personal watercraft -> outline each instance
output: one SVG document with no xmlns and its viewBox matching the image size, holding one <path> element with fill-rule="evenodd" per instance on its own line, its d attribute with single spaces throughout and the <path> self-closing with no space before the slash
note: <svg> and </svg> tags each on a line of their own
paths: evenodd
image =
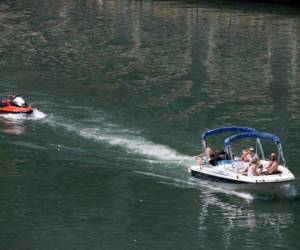
<svg viewBox="0 0 300 250">
<path fill-rule="evenodd" d="M 10 98 L 0 100 L 0 114 L 31 114 L 33 111 L 32 107 L 26 103 L 24 99 L 20 96 L 19 95 L 15 95 L 15 96 L 8 97 Z"/>
</svg>

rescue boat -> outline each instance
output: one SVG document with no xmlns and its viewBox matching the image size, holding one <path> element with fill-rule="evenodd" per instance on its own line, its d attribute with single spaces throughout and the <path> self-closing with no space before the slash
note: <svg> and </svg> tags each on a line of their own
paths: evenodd
<svg viewBox="0 0 300 250">
<path fill-rule="evenodd" d="M 0 114 L 29 114 L 33 113 L 33 110 L 31 106 L 27 104 L 23 98 L 21 96 L 17 95 L 10 98 L 6 99 L 0 101 Z"/>
</svg>

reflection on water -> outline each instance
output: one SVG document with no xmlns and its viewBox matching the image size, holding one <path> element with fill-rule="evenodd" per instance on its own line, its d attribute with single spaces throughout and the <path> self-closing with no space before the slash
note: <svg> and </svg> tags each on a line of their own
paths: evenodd
<svg viewBox="0 0 300 250">
<path fill-rule="evenodd" d="M 241 249 L 241 247 L 249 248 L 256 247 L 260 248 L 277 247 L 281 248 L 289 245 L 288 237 L 285 230 L 295 226 L 297 216 L 294 211 L 290 208 L 289 203 L 291 197 L 287 195 L 284 201 L 282 197 L 270 196 L 264 197 L 255 191 L 247 192 L 227 190 L 225 185 L 206 181 L 191 179 L 187 180 L 180 177 L 172 177 L 170 173 L 167 176 L 145 172 L 135 171 L 136 173 L 156 178 L 161 179 L 160 183 L 177 187 L 184 189 L 194 189 L 199 192 L 197 205 L 199 204 L 198 211 L 198 238 L 202 246 L 211 249 L 225 248 L 226 249 Z M 285 191 L 294 190 L 291 186 Z M 186 205 L 180 204 L 184 207 Z"/>
<path fill-rule="evenodd" d="M 6 120 L 3 119 L 1 122 L 4 126 L 2 126 L 1 131 L 6 134 L 14 134 L 18 135 L 22 134 L 26 132 L 26 130 L 24 126 L 23 122 L 17 121 L 19 122 Z"/>
<path fill-rule="evenodd" d="M 41 120 L 46 117 L 46 114 L 41 111 L 37 109 L 34 109 L 33 113 L 29 115 L 27 114 L 0 114 L 1 122 L 4 126 L 1 129 L 1 131 L 7 134 L 22 134 L 26 132 L 26 127 L 24 123 L 27 121 L 37 121 Z"/>
<path fill-rule="evenodd" d="M 176 2 L 134 1 L 127 2 L 103 0 L 99 1 L 58 1 L 54 6 L 51 1 L 36 2 L 32 5 L 21 8 L 9 1 L 5 4 L 0 4 L 1 32 L 0 54 L 4 68 L 12 62 L 22 65 L 29 70 L 34 67 L 53 79 L 54 86 L 56 78 L 63 78 L 67 81 L 75 78 L 79 80 L 72 85 L 86 85 L 81 91 L 93 95 L 91 91 L 100 95 L 104 104 L 113 96 L 109 101 L 121 104 L 140 104 L 131 107 L 132 112 L 139 111 L 146 113 L 153 119 L 173 122 L 188 121 L 193 124 L 204 115 L 210 116 L 212 110 L 216 115 L 211 123 L 214 127 L 218 123 L 232 123 L 232 116 L 240 123 L 259 123 L 261 129 L 270 128 L 269 124 L 260 125 L 264 122 L 275 122 L 282 123 L 289 118 L 297 122 L 299 118 L 299 58 L 298 33 L 300 21 L 296 16 L 288 17 L 280 13 L 274 15 L 271 11 L 259 12 L 227 8 L 202 4 L 182 6 Z M 130 99 L 120 98 L 124 93 L 130 96 Z M 35 9 L 40 9 L 40 15 L 36 15 Z"/>
<path fill-rule="evenodd" d="M 199 237 L 202 242 L 209 240 L 209 231 L 213 228 L 218 228 L 218 238 L 222 238 L 224 244 L 224 248 L 231 249 L 241 242 L 243 242 L 243 245 L 254 247 L 259 247 L 261 242 L 265 242 L 265 247 L 270 244 L 270 246 L 283 247 L 288 243 L 285 238 L 284 231 L 285 229 L 290 227 L 294 222 L 294 216 L 292 212 L 279 210 L 277 211 L 272 205 L 266 206 L 270 211 L 261 211 L 253 208 L 252 204 L 247 205 L 243 204 L 240 206 L 224 201 L 216 196 L 208 193 L 198 196 L 202 203 L 198 218 L 199 224 Z M 212 242 L 212 247 L 216 242 Z"/>
</svg>

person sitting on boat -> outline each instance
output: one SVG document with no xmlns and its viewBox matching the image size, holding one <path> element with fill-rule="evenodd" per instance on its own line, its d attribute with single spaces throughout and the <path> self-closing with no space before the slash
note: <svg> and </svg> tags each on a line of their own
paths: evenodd
<svg viewBox="0 0 300 250">
<path fill-rule="evenodd" d="M 240 156 L 241 161 L 246 162 L 247 162 L 247 158 L 249 153 L 249 151 L 245 149 L 242 150 L 241 158 Z"/>
<path fill-rule="evenodd" d="M 16 96 L 17 98 L 17 95 L 14 91 L 12 94 L 11 92 L 8 96 L 8 99 L 11 100 L 13 100 Z"/>
<path fill-rule="evenodd" d="M 6 101 L 1 98 L 0 99 L 0 107 L 5 107 L 6 105 Z"/>
<path fill-rule="evenodd" d="M 247 155 L 246 162 L 249 162 L 251 164 L 257 161 L 259 161 L 259 157 L 258 156 L 255 152 L 255 149 L 252 147 L 250 147 L 249 150 L 249 154 Z"/>
<path fill-rule="evenodd" d="M 205 153 L 206 158 L 209 159 L 213 153 L 213 151 L 211 147 L 207 145 L 207 143 L 204 145 L 206 146 Z"/>
<path fill-rule="evenodd" d="M 250 147 L 248 151 L 246 150 L 245 149 L 245 154 L 243 156 L 243 162 L 245 162 L 244 167 L 240 172 L 242 174 L 247 174 L 249 170 L 252 166 L 254 163 L 256 166 L 257 162 L 259 165 L 259 158 L 255 151 L 253 147 Z"/>
<path fill-rule="evenodd" d="M 197 156 L 196 157 L 196 161 L 198 165 L 204 164 L 203 163 L 203 161 L 206 160 L 207 162 L 212 158 L 210 157 L 214 154 L 212 148 L 210 146 L 209 147 L 205 141 L 205 148 L 204 152 L 203 152 Z"/>
<path fill-rule="evenodd" d="M 261 175 L 261 173 L 260 164 L 258 159 L 255 159 L 251 165 L 249 167 L 247 171 L 248 178 L 249 177 L 257 176 Z"/>
<path fill-rule="evenodd" d="M 228 156 L 224 150 L 216 150 L 211 156 L 209 162 L 211 165 L 215 166 L 217 165 L 219 161 L 226 160 L 230 159 L 228 157 Z"/>
<path fill-rule="evenodd" d="M 270 175 L 273 174 L 277 173 L 278 168 L 278 164 L 276 160 L 276 154 L 274 153 L 271 154 L 271 159 L 269 164 L 266 169 L 266 174 Z"/>
</svg>

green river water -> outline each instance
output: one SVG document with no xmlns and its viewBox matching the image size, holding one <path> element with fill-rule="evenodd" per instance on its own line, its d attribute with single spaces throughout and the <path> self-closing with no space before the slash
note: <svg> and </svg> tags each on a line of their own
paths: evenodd
<svg viewBox="0 0 300 250">
<path fill-rule="evenodd" d="M 260 130 L 277 134 L 283 142 L 284 152 L 289 167 L 296 177 L 300 176 L 299 163 L 300 132 L 300 9 L 285 6 L 240 1 L 60 0 L 1 0 L 0 5 L 0 84 L 2 97 L 13 91 L 20 93 L 36 109 L 32 117 L 2 115 L 0 122 L 1 149 L 0 154 L 0 250 L 101 249 L 287 249 L 300 249 L 300 188 L 298 179 L 279 194 L 267 195 L 244 191 L 228 190 L 222 186 L 192 178 L 187 168 L 194 164 L 192 157 L 201 151 L 200 135 L 205 129 L 229 125 L 250 126 Z M 213 138 L 211 144 L 223 143 L 221 138 Z"/>
</svg>

